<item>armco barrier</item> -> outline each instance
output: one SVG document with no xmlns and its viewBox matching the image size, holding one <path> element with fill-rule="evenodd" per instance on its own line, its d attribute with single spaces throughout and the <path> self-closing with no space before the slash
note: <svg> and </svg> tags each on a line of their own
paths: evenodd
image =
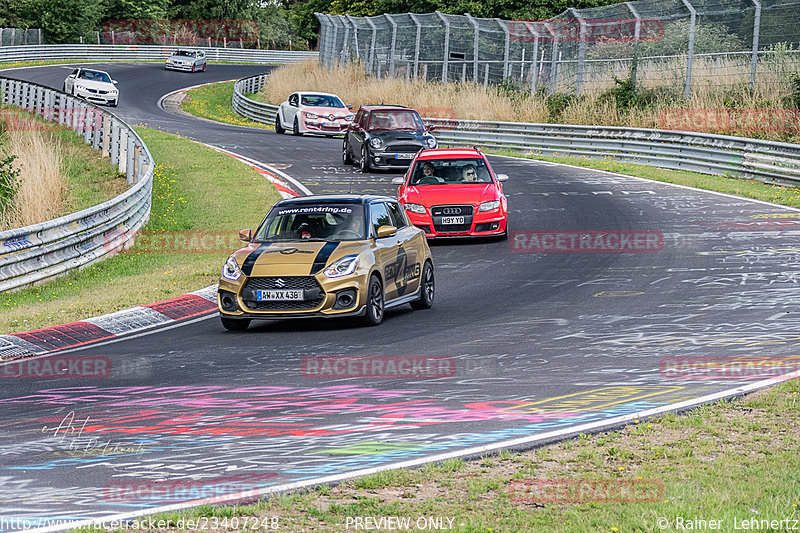
<svg viewBox="0 0 800 533">
<path fill-rule="evenodd" d="M 425 120 L 439 127 L 434 133 L 443 145 L 468 146 L 477 145 L 490 148 L 540 153 L 544 155 L 563 155 L 612 160 L 669 169 L 760 180 L 767 183 L 788 186 L 800 186 L 800 145 L 741 137 L 679 131 L 635 128 L 481 121 L 431 118 Z"/>
<path fill-rule="evenodd" d="M 49 221 L 25 227 L 0 232 L 0 292 L 26 286 L 86 266 L 126 245 L 149 218 L 154 167 L 152 156 L 143 142 L 133 129 L 116 116 L 81 99 L 41 85 L 0 77 L 0 99 L 3 103 L 21 108 L 40 115 L 46 120 L 69 127 L 95 149 L 102 150 L 127 178 L 130 188 L 117 197 L 88 209 Z"/>
<path fill-rule="evenodd" d="M 251 94 L 256 93 L 263 88 L 267 75 L 262 74 L 257 76 L 240 79 L 234 85 L 232 100 L 232 106 L 235 111 L 241 115 L 254 121 L 269 124 L 274 123 L 278 107 L 276 106 L 252 100 L 246 97 L 246 94 Z"/>
<path fill-rule="evenodd" d="M 34 61 L 43 59 L 50 60 L 130 61 L 154 61 L 163 60 L 181 46 L 139 45 L 105 45 L 69 44 L 65 45 L 20 46 L 0 47 L 0 62 Z M 220 48 L 190 47 L 205 50 L 208 62 L 237 62 L 267 64 L 272 63 L 279 64 L 295 62 L 318 57 L 318 52 Z"/>
<path fill-rule="evenodd" d="M 788 186 L 800 186 L 800 145 L 741 137 L 668 130 L 595 126 L 503 122 L 432 118 L 425 118 L 426 122 L 436 125 L 434 134 L 443 146 L 479 146 L 488 148 L 540 153 L 544 155 L 561 155 L 613 160 L 669 169 L 760 180 L 767 183 Z M 248 99 L 245 95 L 259 91 L 264 85 L 266 74 L 237 80 L 234 86 L 232 105 L 238 113 L 254 121 L 272 123 L 278 107 Z"/>
</svg>

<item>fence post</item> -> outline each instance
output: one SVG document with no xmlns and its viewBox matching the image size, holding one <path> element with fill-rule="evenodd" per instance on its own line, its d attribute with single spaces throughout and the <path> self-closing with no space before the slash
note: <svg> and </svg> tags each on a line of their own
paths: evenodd
<svg viewBox="0 0 800 533">
<path fill-rule="evenodd" d="M 435 12 L 445 24 L 445 32 L 444 51 L 443 58 L 442 81 L 443 85 L 447 83 L 447 73 L 449 65 L 448 63 L 449 55 L 450 27 L 450 23 L 444 16 L 441 12 L 437 11 Z"/>
<path fill-rule="evenodd" d="M 756 79 L 756 75 L 758 56 L 761 10 L 761 3 L 757 0 L 752 0 L 755 6 L 755 12 L 753 34 L 753 44 L 751 62 L 750 88 L 754 89 Z"/>
<path fill-rule="evenodd" d="M 582 87 L 584 71 L 587 40 L 587 25 L 585 19 L 583 19 L 575 8 L 568 8 L 573 17 L 579 22 L 580 28 L 578 59 L 576 83 L 575 90 L 575 96 L 580 96 Z"/>
<path fill-rule="evenodd" d="M 104 115 L 101 115 L 102 125 L 102 136 L 101 140 L 102 152 L 101 152 L 103 157 L 110 157 L 110 147 L 111 125 L 111 120 Z"/>
<path fill-rule="evenodd" d="M 333 19 L 331 15 L 328 15 L 328 18 L 332 23 L 333 29 L 333 35 L 332 39 L 331 52 L 335 51 L 336 45 L 338 34 L 338 25 L 332 22 Z M 329 70 L 332 66 L 332 63 L 334 58 L 334 54 L 332 52 L 330 56 L 331 62 L 328 66 Z"/>
<path fill-rule="evenodd" d="M 634 33 L 634 43 L 633 62 L 631 72 L 631 78 L 634 91 L 637 85 L 638 57 L 641 32 L 641 18 L 638 12 L 630 2 L 625 2 L 625 4 L 633 16 L 635 17 L 636 21 Z"/>
<path fill-rule="evenodd" d="M 396 47 L 397 25 L 395 21 L 393 20 L 389 14 L 384 14 L 385 17 L 389 22 L 392 26 L 392 33 L 390 54 L 389 75 L 392 78 L 394 78 L 395 70 L 395 59 Z"/>
<path fill-rule="evenodd" d="M 338 15 L 338 18 L 341 23 L 344 30 L 344 36 L 341 51 L 339 55 L 341 64 L 345 64 L 349 63 L 349 57 L 348 59 L 347 49 L 349 38 L 349 33 L 350 31 L 349 26 L 345 23 L 345 19 L 342 15 Z"/>
<path fill-rule="evenodd" d="M 558 38 L 557 34 L 549 23 L 545 21 L 544 26 L 553 37 L 553 45 L 551 59 L 551 68 L 549 93 L 554 94 L 556 86 L 556 81 L 558 66 L 557 59 L 558 61 Z"/>
<path fill-rule="evenodd" d="M 691 94 L 692 72 L 692 67 L 694 51 L 694 46 L 696 23 L 697 12 L 694 7 L 690 4 L 688 0 L 681 0 L 690 12 L 690 17 L 689 40 L 687 54 L 687 66 L 685 86 L 685 97 L 689 98 Z"/>
<path fill-rule="evenodd" d="M 539 56 L 538 52 L 539 48 L 539 40 L 540 36 L 538 30 L 536 30 L 531 22 L 525 22 L 526 26 L 534 37 L 533 59 L 532 66 L 533 71 L 531 73 L 531 94 L 535 93 L 538 84 L 539 72 L 541 66 L 536 66 L 539 60 Z"/>
<path fill-rule="evenodd" d="M 358 41 L 358 29 L 356 24 L 352 17 L 348 14 L 346 18 L 353 28 L 353 38 L 356 58 L 360 59 L 360 55 Z"/>
<path fill-rule="evenodd" d="M 40 27 L 38 30 L 38 43 L 41 47 L 42 43 L 42 30 Z"/>
<path fill-rule="evenodd" d="M 110 141 L 110 157 L 112 164 L 119 166 L 120 164 L 120 130 L 119 123 L 112 118 L 110 128 L 111 132 Z"/>
<path fill-rule="evenodd" d="M 474 39 L 473 48 L 473 81 L 477 84 L 478 80 L 479 60 L 479 27 L 477 23 L 471 15 L 465 12 L 465 15 L 473 26 Z"/>
<path fill-rule="evenodd" d="M 92 141 L 92 134 L 94 129 L 93 124 L 95 113 L 95 109 L 87 106 L 84 113 L 84 140 L 85 144 L 90 144 Z"/>
<path fill-rule="evenodd" d="M 127 144 L 126 157 L 127 155 L 126 172 L 126 176 L 128 184 L 135 184 L 135 170 L 134 166 L 135 162 L 135 154 L 134 137 L 126 130 Z"/>
<path fill-rule="evenodd" d="M 370 51 L 368 63 L 368 71 L 373 73 L 375 55 L 375 51 L 377 34 L 377 28 L 373 21 L 369 18 L 365 17 L 366 22 L 369 24 L 372 29 L 371 43 L 370 47 Z"/>
<path fill-rule="evenodd" d="M 419 75 L 419 59 L 420 53 L 421 31 L 421 25 L 416 15 L 410 12 L 409 14 L 416 26 L 415 56 L 414 57 L 414 79 L 417 80 Z"/>
<path fill-rule="evenodd" d="M 510 50 L 510 34 L 509 30 L 508 23 L 499 18 L 495 18 L 495 20 L 505 34 L 504 55 L 503 78 L 504 79 L 508 78 L 508 73 Z"/>
</svg>

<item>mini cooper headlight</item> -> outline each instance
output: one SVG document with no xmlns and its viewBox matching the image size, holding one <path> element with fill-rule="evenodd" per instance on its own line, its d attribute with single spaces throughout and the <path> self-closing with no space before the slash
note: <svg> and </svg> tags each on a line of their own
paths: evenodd
<svg viewBox="0 0 800 533">
<path fill-rule="evenodd" d="M 352 274 L 358 265 L 359 255 L 349 255 L 341 258 L 323 270 L 324 275 L 329 278 L 336 278 L 346 276 Z"/>
<path fill-rule="evenodd" d="M 382 145 L 382 140 L 378 137 L 374 137 L 369 140 L 369 144 L 374 148 L 377 149 L 381 147 Z"/>
<path fill-rule="evenodd" d="M 425 140 L 426 144 L 428 148 L 433 149 L 437 147 L 437 142 L 435 138 L 431 136 L 432 137 L 426 137 Z"/>
<path fill-rule="evenodd" d="M 312 119 L 316 119 L 320 117 L 316 114 L 311 112 L 303 112 L 304 116 L 307 118 Z"/>
<path fill-rule="evenodd" d="M 223 267 L 222 272 L 222 277 L 229 280 L 234 281 L 238 280 L 241 276 L 242 272 L 237 263 L 234 256 L 230 256 Z"/>
<path fill-rule="evenodd" d="M 408 211 L 419 214 L 425 214 L 426 210 L 424 206 L 419 204 L 410 203 L 406 203 L 404 208 Z"/>
<path fill-rule="evenodd" d="M 490 211 L 500 208 L 500 200 L 495 200 L 493 201 L 483 202 L 479 207 L 479 212 Z"/>
</svg>

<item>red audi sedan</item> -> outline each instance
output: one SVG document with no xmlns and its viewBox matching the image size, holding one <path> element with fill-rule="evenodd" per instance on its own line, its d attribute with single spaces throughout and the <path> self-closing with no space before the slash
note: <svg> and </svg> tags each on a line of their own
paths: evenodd
<svg viewBox="0 0 800 533">
<path fill-rule="evenodd" d="M 398 200 L 403 204 L 411 223 L 422 229 L 428 238 L 473 236 L 478 237 L 496 236 L 507 239 L 507 201 L 501 183 L 508 179 L 507 175 L 494 173 L 485 155 L 479 149 L 451 148 L 443 149 L 420 150 L 412 162 L 406 174 L 401 178 L 394 178 L 393 183 L 399 185 L 397 193 Z"/>
</svg>

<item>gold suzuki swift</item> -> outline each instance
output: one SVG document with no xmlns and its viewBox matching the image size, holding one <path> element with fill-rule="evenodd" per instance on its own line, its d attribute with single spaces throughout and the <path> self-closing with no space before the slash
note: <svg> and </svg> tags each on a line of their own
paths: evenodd
<svg viewBox="0 0 800 533">
<path fill-rule="evenodd" d="M 274 205 L 256 231 L 242 230 L 239 235 L 248 245 L 234 252 L 224 265 L 219 283 L 218 302 L 222 324 L 227 330 L 245 330 L 253 319 L 280 319 L 306 317 L 332 317 L 359 316 L 368 325 L 381 324 L 385 309 L 409 303 L 416 309 L 431 308 L 435 290 L 433 260 L 423 231 L 410 224 L 401 205 L 395 199 L 381 196 L 353 195 L 300 197 L 281 201 Z"/>
</svg>

